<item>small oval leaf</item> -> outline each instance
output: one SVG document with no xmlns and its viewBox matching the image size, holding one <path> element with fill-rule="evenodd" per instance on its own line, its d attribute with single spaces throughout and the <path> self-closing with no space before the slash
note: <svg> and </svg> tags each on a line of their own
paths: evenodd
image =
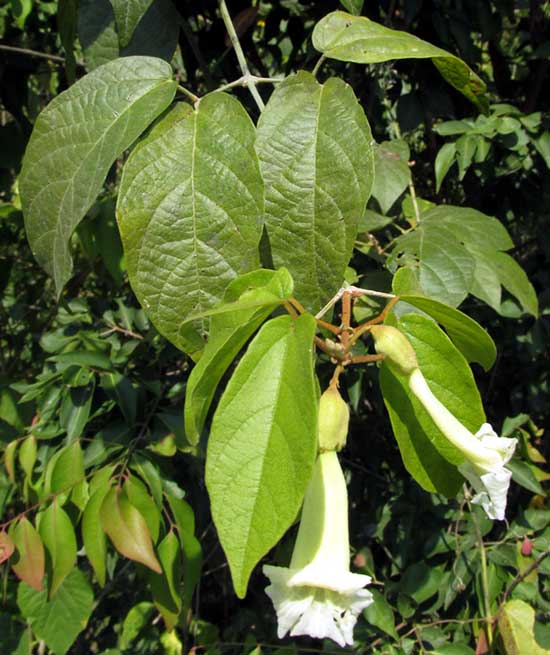
<svg viewBox="0 0 550 655">
<path fill-rule="evenodd" d="M 18 522 L 13 532 L 12 538 L 16 548 L 16 559 L 12 565 L 12 569 L 19 578 L 37 591 L 41 591 L 43 587 L 43 582 L 45 571 L 45 559 L 44 548 L 39 534 L 34 527 L 26 517 L 22 517 Z"/>
<path fill-rule="evenodd" d="M 57 590 L 76 563 L 77 553 L 76 539 L 72 523 L 65 511 L 59 505 L 55 499 L 43 514 L 40 521 L 39 532 L 46 550 L 47 556 L 48 581 L 50 592 L 50 598 L 54 596 Z"/>
<path fill-rule="evenodd" d="M 81 530 L 83 541 L 87 556 L 94 570 L 99 585 L 103 588 L 106 578 L 106 564 L 107 546 L 105 534 L 102 527 L 100 517 L 100 511 L 103 501 L 109 490 L 109 486 L 105 485 L 96 489 L 87 503 L 83 513 Z"/>
<path fill-rule="evenodd" d="M 157 573 L 161 573 L 162 569 L 155 555 L 149 531 L 145 520 L 141 514 L 130 502 L 124 489 L 112 487 L 101 504 L 100 515 L 101 525 L 115 547 L 121 554 L 130 559 L 141 563 Z"/>
</svg>

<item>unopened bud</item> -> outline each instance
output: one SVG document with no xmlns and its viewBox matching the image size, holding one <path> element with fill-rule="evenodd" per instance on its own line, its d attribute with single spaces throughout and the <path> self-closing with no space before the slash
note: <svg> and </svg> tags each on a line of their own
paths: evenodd
<svg viewBox="0 0 550 655">
<path fill-rule="evenodd" d="M 415 352 L 412 346 L 404 334 L 395 327 L 384 325 L 376 325 L 371 327 L 370 331 L 374 339 L 376 352 L 385 356 L 389 364 L 394 366 L 400 372 L 405 375 L 410 375 L 413 371 L 419 367 Z"/>
<path fill-rule="evenodd" d="M 340 451 L 345 445 L 348 431 L 349 419 L 349 410 L 348 405 L 342 398 L 335 386 L 330 386 L 322 395 L 320 399 L 318 421 L 318 438 L 319 448 L 321 452 L 330 451 Z"/>
</svg>

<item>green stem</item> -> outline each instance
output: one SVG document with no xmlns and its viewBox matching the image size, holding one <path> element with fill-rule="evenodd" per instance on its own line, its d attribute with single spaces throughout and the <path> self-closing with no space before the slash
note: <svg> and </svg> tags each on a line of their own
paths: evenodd
<svg viewBox="0 0 550 655">
<path fill-rule="evenodd" d="M 246 59 L 236 32 L 229 13 L 225 0 L 219 0 L 219 6 L 222 17 L 240 66 L 244 78 L 248 80 L 247 86 L 257 105 L 261 112 L 264 109 L 265 105 L 256 87 L 256 83 L 250 73 Z"/>
<path fill-rule="evenodd" d="M 477 517 L 473 511 L 469 502 L 467 502 L 474 527 L 477 541 L 480 552 L 481 568 L 481 581 L 484 604 L 484 618 L 486 619 L 488 644 L 491 645 L 493 640 L 491 617 L 491 605 L 490 601 L 487 562 L 486 552 Z"/>
<path fill-rule="evenodd" d="M 181 85 L 179 83 L 177 88 L 189 98 L 194 103 L 199 102 L 200 98 L 184 87 Z"/>
<path fill-rule="evenodd" d="M 316 63 L 312 71 L 312 75 L 316 77 L 318 73 L 320 68 L 326 59 L 326 57 L 323 53 Z"/>
</svg>

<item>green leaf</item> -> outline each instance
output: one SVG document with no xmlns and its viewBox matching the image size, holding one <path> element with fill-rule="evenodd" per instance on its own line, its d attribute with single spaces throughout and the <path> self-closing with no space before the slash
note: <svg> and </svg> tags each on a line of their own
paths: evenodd
<svg viewBox="0 0 550 655">
<path fill-rule="evenodd" d="M 91 70 L 116 58 L 138 55 L 156 57 L 170 62 L 176 49 L 179 30 L 179 15 L 172 0 L 152 0 L 148 9 L 137 23 L 129 41 L 125 47 L 119 47 L 119 37 L 117 33 L 115 17 L 110 0 L 79 0 L 78 17 L 78 32 L 87 69 Z M 118 4 L 134 5 L 135 1 L 116 0 Z"/>
<path fill-rule="evenodd" d="M 25 155 L 19 181 L 27 234 L 33 253 L 43 268 L 53 277 L 58 295 L 71 274 L 72 260 L 69 249 L 71 234 L 97 197 L 112 163 L 171 101 L 176 89 L 170 66 L 166 62 L 144 57 L 128 57 L 111 62 L 86 76 L 55 98 L 41 113 L 36 121 Z"/>
<path fill-rule="evenodd" d="M 33 0 L 11 0 L 11 10 L 14 20 L 16 26 L 22 31 L 25 27 L 26 20 L 32 10 L 33 6 Z"/>
<path fill-rule="evenodd" d="M 128 477 L 124 485 L 124 489 L 130 502 L 140 513 L 146 521 L 153 543 L 157 542 L 160 526 L 160 514 L 157 506 L 149 494 L 146 487 L 140 479 L 133 475 Z"/>
<path fill-rule="evenodd" d="M 405 32 L 391 29 L 376 23 L 365 17 L 354 16 L 341 11 L 336 11 L 327 15 L 315 25 L 312 38 L 314 47 L 328 57 L 339 60 L 366 64 L 383 62 L 398 59 L 407 59 L 430 58 L 446 81 L 454 87 L 484 112 L 488 112 L 488 101 L 485 84 L 461 59 L 414 36 Z"/>
<path fill-rule="evenodd" d="M 101 386 L 114 401 L 116 402 L 126 421 L 129 426 L 134 426 L 136 419 L 138 404 L 138 392 L 127 377 L 117 372 L 104 374 L 101 379 Z"/>
<path fill-rule="evenodd" d="M 340 0 L 342 6 L 354 15 L 359 15 L 362 13 L 364 2 L 364 0 Z"/>
<path fill-rule="evenodd" d="M 510 255 L 502 252 L 497 252 L 494 257 L 494 266 L 501 283 L 510 293 L 518 299 L 524 311 L 529 313 L 536 317 L 539 315 L 539 309 L 537 295 L 525 272 Z"/>
<path fill-rule="evenodd" d="M 438 152 L 435 162 L 436 193 L 439 193 L 443 181 L 455 160 L 456 146 L 454 143 L 445 143 Z"/>
<path fill-rule="evenodd" d="M 550 170 L 550 131 L 544 131 L 539 138 L 533 141 L 535 147 L 543 159 L 547 166 Z"/>
<path fill-rule="evenodd" d="M 426 295 L 445 304 L 457 306 L 464 300 L 472 286 L 475 269 L 475 260 L 447 227 L 427 221 L 424 216 L 416 229 L 396 239 L 391 255 L 401 265 L 409 266 L 417 271 L 419 284 Z"/>
<path fill-rule="evenodd" d="M 187 381 L 185 401 L 185 434 L 191 444 L 198 443 L 215 390 L 224 373 L 245 343 L 272 311 L 292 294 L 293 286 L 292 280 L 287 270 L 283 268 L 278 271 L 260 270 L 249 273 L 234 280 L 228 287 L 224 296 L 224 304 L 229 303 L 234 310 L 212 315 L 209 339 L 200 360 L 193 369 Z"/>
<path fill-rule="evenodd" d="M 74 351 L 57 354 L 47 358 L 47 361 L 55 362 L 66 366 L 70 365 L 89 368 L 97 368 L 107 370 L 112 370 L 112 363 L 108 356 L 100 352 L 94 351 L 81 350 L 79 351 Z"/>
<path fill-rule="evenodd" d="M 69 490 L 84 478 L 84 469 L 82 448 L 79 441 L 76 441 L 62 449 L 58 455 L 52 472 L 49 493 L 57 493 Z"/>
<path fill-rule="evenodd" d="M 143 307 L 159 331 L 181 349 L 192 354 L 201 350 L 207 326 L 204 319 L 188 324 L 191 314 L 199 316 L 220 301 L 229 282 L 239 275 L 259 267 L 258 247 L 261 235 L 263 208 L 263 184 L 254 147 L 255 130 L 249 116 L 237 100 L 225 93 L 213 93 L 202 98 L 196 109 L 182 103 L 174 107 L 133 151 L 124 169 L 117 207 L 117 215 L 123 241 L 130 282 Z"/>
<path fill-rule="evenodd" d="M 458 179 L 461 181 L 464 177 L 464 176 L 472 162 L 476 149 L 478 136 L 467 134 L 460 137 L 456 142 L 456 160 L 458 165 L 459 171 Z"/>
<path fill-rule="evenodd" d="M 399 586 L 400 591 L 410 596 L 419 604 L 424 602 L 436 594 L 440 589 L 444 574 L 443 569 L 423 562 L 417 562 L 408 567 L 402 576 Z"/>
<path fill-rule="evenodd" d="M 34 466 L 37 456 L 37 440 L 32 434 L 26 438 L 22 442 L 19 450 L 18 457 L 20 465 L 24 472 L 27 478 L 31 479 Z"/>
<path fill-rule="evenodd" d="M 176 624 L 182 608 L 181 590 L 182 566 L 180 544 L 174 532 L 170 531 L 161 542 L 158 547 L 158 556 L 162 566 L 162 574 L 150 573 L 148 577 L 152 592 L 154 602 L 162 616 L 167 630 L 172 631 Z"/>
<path fill-rule="evenodd" d="M 395 639 L 398 637 L 395 627 L 395 622 L 393 610 L 383 595 L 378 590 L 370 588 L 370 592 L 373 597 L 373 603 L 364 610 L 363 615 L 368 622 L 381 630 Z"/>
<path fill-rule="evenodd" d="M 490 369 L 496 360 L 496 345 L 490 336 L 477 322 L 458 310 L 431 299 L 413 295 L 402 295 L 400 300 L 416 307 L 431 316 L 444 327 L 452 341 L 465 357 L 468 362 L 476 362 L 482 365 L 485 370 Z"/>
<path fill-rule="evenodd" d="M 125 47 L 129 43 L 132 36 L 137 25 L 150 6 L 153 0 L 133 0 L 129 3 L 128 0 L 110 0 L 114 13 L 119 41 L 120 47 Z"/>
<path fill-rule="evenodd" d="M 455 466 L 465 461 L 462 455 L 437 428 L 420 403 L 409 390 L 406 378 L 383 364 L 380 379 L 384 399 L 405 466 L 409 472 L 426 491 L 441 493 L 449 497 L 455 496 L 463 481 Z M 432 392 L 470 431 L 476 432 L 485 421 L 485 417 L 478 390 L 467 362 L 441 329 L 429 318 L 415 314 L 406 314 L 395 325 L 406 335 L 415 350 L 421 370 Z"/>
<path fill-rule="evenodd" d="M 359 222 L 370 194 L 373 177 L 372 137 L 367 119 L 351 88 L 341 80 L 332 78 L 321 86 L 310 73 L 300 71 L 277 86 L 259 120 L 256 145 L 266 186 L 265 221 L 275 267 L 286 266 L 294 279 L 296 298 L 309 310 L 319 310 L 342 285 L 346 268 L 351 256 Z"/>
<path fill-rule="evenodd" d="M 85 628 L 93 608 L 94 598 L 92 589 L 81 571 L 77 568 L 73 568 L 62 584 L 53 598 L 48 600 L 46 591 L 38 592 L 23 583 L 19 585 L 17 596 L 17 603 L 25 619 L 29 622 L 33 632 L 39 640 L 43 640 L 54 655 L 65 655 L 81 631 Z"/>
<path fill-rule="evenodd" d="M 20 442 L 16 439 L 8 443 L 5 448 L 3 456 L 4 465 L 9 478 L 13 485 L 15 482 L 15 456 L 18 446 Z"/>
<path fill-rule="evenodd" d="M 195 536 L 195 519 L 193 511 L 190 505 L 184 500 L 168 495 L 168 502 L 175 519 L 183 554 L 183 576 L 184 580 L 183 597 L 183 611 L 185 612 L 190 608 L 194 591 L 200 577 L 203 558 L 202 557 L 202 549 L 199 541 Z"/>
<path fill-rule="evenodd" d="M 82 533 L 82 537 L 87 556 L 95 573 L 99 585 L 103 588 L 106 578 L 106 564 L 107 546 L 105 534 L 102 528 L 100 517 L 100 509 L 105 498 L 110 489 L 105 482 L 105 486 L 100 486 L 91 496 L 83 512 L 81 529 Z"/>
<path fill-rule="evenodd" d="M 513 599 L 504 604 L 499 611 L 498 626 L 501 639 L 506 655 L 549 655 L 550 650 L 539 646 L 534 636 L 535 614 L 535 610 L 527 603 L 518 599 Z"/>
<path fill-rule="evenodd" d="M 512 459 L 507 463 L 506 467 L 512 471 L 512 477 L 514 481 L 521 486 L 535 494 L 543 496 L 545 495 L 544 490 L 540 483 L 535 476 L 533 469 L 528 463 L 518 459 Z"/>
<path fill-rule="evenodd" d="M 410 155 L 409 148 L 406 142 L 402 140 L 380 142 L 374 149 L 374 161 L 375 171 L 372 192 L 373 197 L 377 200 L 383 213 L 386 214 L 395 202 L 411 182 L 411 173 L 408 163 Z"/>
<path fill-rule="evenodd" d="M 145 601 L 139 603 L 130 609 L 124 620 L 122 627 L 122 633 L 119 639 L 118 645 L 123 650 L 127 650 L 137 638 L 143 629 L 151 624 L 155 608 L 153 603 Z"/>
<path fill-rule="evenodd" d="M 109 537 L 115 547 L 121 554 L 130 559 L 141 563 L 157 573 L 161 573 L 161 567 L 155 555 L 149 531 L 145 520 L 141 514 L 130 502 L 125 491 L 115 487 L 110 489 L 105 498 L 100 509 L 100 517 L 102 528 Z"/>
<path fill-rule="evenodd" d="M 54 597 L 59 588 L 76 563 L 77 551 L 76 539 L 73 526 L 69 517 L 55 499 L 41 516 L 39 530 L 47 555 L 47 563 L 49 594 L 50 598 Z"/>
<path fill-rule="evenodd" d="M 62 428 L 66 430 L 68 441 L 72 441 L 82 436 L 85 427 L 89 419 L 95 387 L 95 379 L 91 383 L 85 386 L 80 386 L 68 389 L 61 404 L 60 415 L 60 424 Z"/>
<path fill-rule="evenodd" d="M 39 534 L 34 527 L 24 515 L 17 523 L 15 529 L 10 534 L 16 549 L 16 553 L 15 558 L 12 562 L 12 569 L 20 579 L 38 591 L 42 590 L 45 571 L 45 558 L 43 545 Z"/>
<path fill-rule="evenodd" d="M 251 343 L 228 384 L 214 416 L 207 452 L 206 481 L 210 497 L 212 514 L 221 543 L 228 559 L 236 592 L 239 597 L 244 597 L 251 571 L 259 560 L 282 536 L 296 517 L 310 476 L 316 453 L 317 401 L 313 372 L 312 346 L 316 322 L 311 315 L 305 314 L 294 320 L 289 315 L 272 319 L 263 326 Z"/>
</svg>

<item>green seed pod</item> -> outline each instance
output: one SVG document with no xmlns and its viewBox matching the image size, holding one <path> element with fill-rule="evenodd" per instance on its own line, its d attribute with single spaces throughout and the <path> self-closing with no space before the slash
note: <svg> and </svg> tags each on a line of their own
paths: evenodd
<svg viewBox="0 0 550 655">
<path fill-rule="evenodd" d="M 408 376 L 419 367 L 415 352 L 412 346 L 404 334 L 394 327 L 385 325 L 377 325 L 371 327 L 370 331 L 374 339 L 376 351 L 380 354 L 385 354 L 389 364 L 394 366 L 401 373 Z"/>
<path fill-rule="evenodd" d="M 320 399 L 318 421 L 318 439 L 320 452 L 333 451 L 340 451 L 345 445 L 348 431 L 349 419 L 349 410 L 348 405 L 341 397 L 336 387 L 330 386 L 322 395 Z"/>
</svg>

